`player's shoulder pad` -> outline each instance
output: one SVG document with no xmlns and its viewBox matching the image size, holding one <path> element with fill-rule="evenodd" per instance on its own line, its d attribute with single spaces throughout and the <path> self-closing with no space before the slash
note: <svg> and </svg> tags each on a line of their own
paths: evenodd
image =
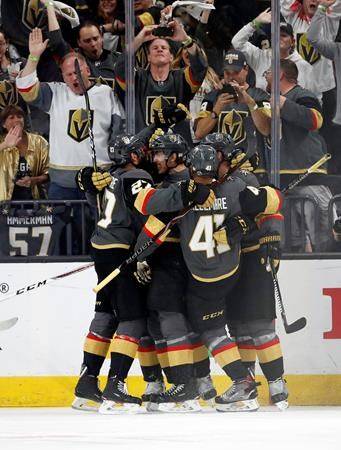
<svg viewBox="0 0 341 450">
<path fill-rule="evenodd" d="M 269 186 L 263 186 L 258 188 L 253 186 L 248 185 L 244 190 L 240 192 L 239 197 L 240 204 L 243 212 L 247 214 L 255 216 L 259 214 L 274 214 L 278 212 L 281 208 L 283 199 L 281 193 L 276 189 Z"/>
</svg>

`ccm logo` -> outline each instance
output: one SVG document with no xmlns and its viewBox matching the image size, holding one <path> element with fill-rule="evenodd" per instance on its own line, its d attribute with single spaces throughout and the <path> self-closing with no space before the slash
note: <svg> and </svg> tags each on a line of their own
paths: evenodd
<svg viewBox="0 0 341 450">
<path fill-rule="evenodd" d="M 215 318 L 216 318 L 223 315 L 224 314 L 224 310 L 220 310 L 222 311 L 218 311 L 207 315 L 205 315 L 201 318 L 204 320 L 209 320 Z"/>
</svg>

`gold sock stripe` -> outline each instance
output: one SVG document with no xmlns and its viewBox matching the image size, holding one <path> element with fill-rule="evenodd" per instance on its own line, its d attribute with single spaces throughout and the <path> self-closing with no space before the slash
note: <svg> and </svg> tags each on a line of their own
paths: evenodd
<svg viewBox="0 0 341 450">
<path fill-rule="evenodd" d="M 191 349 L 182 349 L 184 350 L 179 350 L 171 351 L 167 352 L 168 356 L 169 366 L 172 367 L 178 366 L 186 364 L 193 364 L 193 353 Z"/>
<path fill-rule="evenodd" d="M 242 361 L 245 362 L 255 362 L 257 358 L 257 354 L 256 349 L 244 349 L 239 347 L 239 353 Z"/>
<path fill-rule="evenodd" d="M 146 350 L 140 351 L 140 348 L 137 353 L 137 356 L 139 360 L 140 365 L 142 366 L 149 367 L 154 366 L 159 364 L 159 362 L 155 349 L 147 351 Z"/>
<path fill-rule="evenodd" d="M 104 357 L 106 357 L 107 354 L 110 346 L 110 342 L 106 342 L 98 340 L 90 339 L 92 338 L 87 337 L 84 342 L 83 348 L 84 352 Z"/>
<path fill-rule="evenodd" d="M 166 352 L 159 353 L 157 350 L 157 356 L 159 363 L 161 367 L 162 368 L 166 368 L 170 366 L 169 360 L 168 357 L 168 353 Z"/>
<path fill-rule="evenodd" d="M 237 346 L 226 346 L 227 347 L 226 349 L 214 354 L 214 357 L 216 361 L 222 368 L 227 365 L 235 361 L 240 360 L 240 355 Z"/>
<path fill-rule="evenodd" d="M 276 344 L 263 349 L 257 349 L 257 355 L 260 363 L 267 363 L 273 361 L 282 357 L 282 353 L 280 344 L 278 343 Z"/>
<path fill-rule="evenodd" d="M 124 338 L 124 337 L 115 336 L 113 340 L 110 348 L 111 352 L 119 353 L 128 356 L 134 359 L 137 352 L 138 346 L 138 341 L 134 342 L 133 340 L 129 339 L 129 340 Z"/>
<path fill-rule="evenodd" d="M 193 362 L 196 363 L 200 362 L 208 358 L 208 353 L 207 348 L 203 345 L 198 346 L 200 347 L 195 347 L 193 350 Z"/>
</svg>

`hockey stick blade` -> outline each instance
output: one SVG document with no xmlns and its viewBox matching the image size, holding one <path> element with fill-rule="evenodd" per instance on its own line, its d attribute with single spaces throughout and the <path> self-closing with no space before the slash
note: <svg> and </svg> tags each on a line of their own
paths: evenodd
<svg viewBox="0 0 341 450">
<path fill-rule="evenodd" d="M 301 317 L 294 322 L 290 324 L 286 323 L 284 323 L 284 327 L 287 334 L 290 334 L 298 331 L 302 329 L 306 326 L 307 322 L 306 318 L 305 317 Z"/>
<path fill-rule="evenodd" d="M 11 328 L 17 323 L 18 319 L 18 317 L 14 317 L 12 318 L 4 321 L 0 321 L 0 331 L 3 331 Z"/>
</svg>

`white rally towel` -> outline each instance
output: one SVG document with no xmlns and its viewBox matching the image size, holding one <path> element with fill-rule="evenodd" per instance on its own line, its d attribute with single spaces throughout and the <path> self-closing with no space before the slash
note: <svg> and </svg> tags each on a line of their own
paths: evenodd
<svg viewBox="0 0 341 450">
<path fill-rule="evenodd" d="M 53 1 L 54 8 L 56 12 L 57 13 L 67 19 L 70 23 L 72 28 L 73 28 L 77 27 L 80 23 L 78 15 L 75 9 L 68 5 L 62 2 L 58 1 Z"/>
<path fill-rule="evenodd" d="M 212 4 L 207 3 L 198 1 L 183 1 L 179 0 L 181 1 L 176 1 L 172 3 L 172 10 L 176 7 L 183 7 L 188 13 L 189 14 L 197 20 L 199 20 L 203 11 L 206 10 L 214 10 L 215 8 L 216 7 Z"/>
</svg>

